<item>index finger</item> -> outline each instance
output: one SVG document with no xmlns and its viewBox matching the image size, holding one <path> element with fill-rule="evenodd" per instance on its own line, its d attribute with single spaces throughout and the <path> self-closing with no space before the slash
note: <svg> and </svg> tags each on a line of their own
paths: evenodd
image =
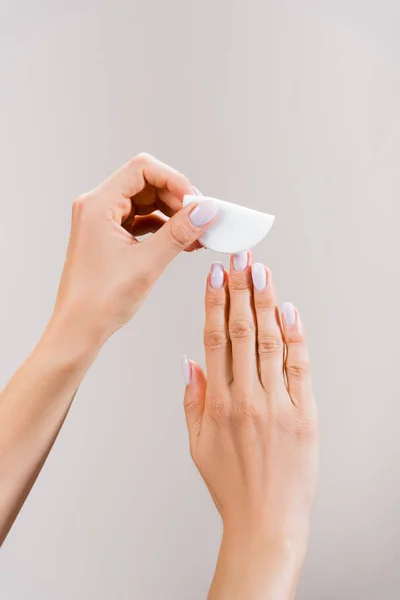
<svg viewBox="0 0 400 600">
<path fill-rule="evenodd" d="M 174 211 L 179 210 L 182 206 L 183 198 L 185 194 L 191 194 L 193 190 L 189 180 L 180 172 L 165 164 L 149 154 L 145 153 L 141 153 L 130 160 L 107 179 L 99 188 L 119 195 L 126 199 L 130 199 L 144 189 L 147 183 L 160 190 L 165 190 L 169 193 L 162 194 L 162 200 Z"/>
</svg>

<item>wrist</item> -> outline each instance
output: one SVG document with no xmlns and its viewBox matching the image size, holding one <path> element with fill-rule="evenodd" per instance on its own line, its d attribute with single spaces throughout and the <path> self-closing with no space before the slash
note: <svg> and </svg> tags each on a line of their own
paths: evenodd
<svg viewBox="0 0 400 600">
<path fill-rule="evenodd" d="M 222 544 L 233 556 L 238 555 L 257 557 L 260 561 L 269 560 L 272 555 L 282 562 L 297 568 L 301 567 L 305 557 L 308 541 L 308 524 L 295 532 L 277 531 L 257 523 L 247 523 L 246 526 L 236 524 L 229 526 L 224 524 Z"/>
<path fill-rule="evenodd" d="M 91 322 L 90 316 L 86 315 L 79 311 L 56 309 L 52 316 L 38 345 L 38 350 L 48 356 L 53 363 L 58 363 L 60 367 L 70 371 L 81 370 L 85 371 L 95 359 L 106 339 L 102 330 Z"/>
<path fill-rule="evenodd" d="M 246 529 L 224 527 L 223 536 L 216 569 L 208 600 L 233 600 L 245 598 L 251 600 L 262 597 L 266 600 L 285 599 L 293 598 L 305 553 L 306 542 L 298 537 L 293 538 L 286 535 L 273 537 L 269 534 L 263 532 L 263 527 Z"/>
</svg>

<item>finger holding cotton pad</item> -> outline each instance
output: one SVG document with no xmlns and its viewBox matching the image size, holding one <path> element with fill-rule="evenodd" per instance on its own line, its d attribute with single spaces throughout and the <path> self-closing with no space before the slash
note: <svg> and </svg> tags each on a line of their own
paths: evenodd
<svg viewBox="0 0 400 600">
<path fill-rule="evenodd" d="M 275 216 L 271 215 L 239 205 L 214 198 L 200 195 L 185 195 L 183 201 L 183 207 L 191 203 L 197 203 L 205 201 L 213 201 L 218 207 L 218 213 L 212 224 L 199 240 L 204 247 L 217 252 L 229 254 L 235 254 L 244 250 L 250 249 L 257 245 L 269 232 L 274 222 Z"/>
</svg>

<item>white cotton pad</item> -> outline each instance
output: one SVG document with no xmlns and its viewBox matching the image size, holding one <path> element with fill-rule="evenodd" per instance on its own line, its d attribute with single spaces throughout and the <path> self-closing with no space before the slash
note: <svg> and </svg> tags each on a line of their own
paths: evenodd
<svg viewBox="0 0 400 600">
<path fill-rule="evenodd" d="M 201 236 L 199 240 L 204 247 L 219 252 L 233 254 L 250 249 L 259 243 L 268 233 L 274 223 L 275 217 L 271 215 L 242 206 L 217 199 L 204 196 L 199 196 L 185 195 L 183 201 L 183 207 L 194 202 L 198 203 L 208 200 L 215 202 L 218 206 L 219 210 L 214 222 L 208 230 Z"/>
</svg>

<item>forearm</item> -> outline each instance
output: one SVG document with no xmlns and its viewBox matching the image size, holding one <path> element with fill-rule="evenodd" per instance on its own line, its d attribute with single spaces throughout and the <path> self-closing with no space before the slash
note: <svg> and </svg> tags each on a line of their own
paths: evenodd
<svg viewBox="0 0 400 600">
<path fill-rule="evenodd" d="M 275 540 L 267 540 L 257 533 L 253 534 L 244 532 L 243 535 L 232 535 L 224 533 L 216 569 L 209 595 L 208 600 L 264 600 L 293 600 L 304 555 L 304 546 L 285 539 Z"/>
<path fill-rule="evenodd" d="M 93 337 L 87 335 L 78 320 L 71 316 L 53 318 L 36 348 L 13 377 L 0 395 L 0 545 L 4 540 L 11 526 L 43 465 L 67 414 L 75 394 L 87 370 L 94 359 L 100 346 Z"/>
</svg>

